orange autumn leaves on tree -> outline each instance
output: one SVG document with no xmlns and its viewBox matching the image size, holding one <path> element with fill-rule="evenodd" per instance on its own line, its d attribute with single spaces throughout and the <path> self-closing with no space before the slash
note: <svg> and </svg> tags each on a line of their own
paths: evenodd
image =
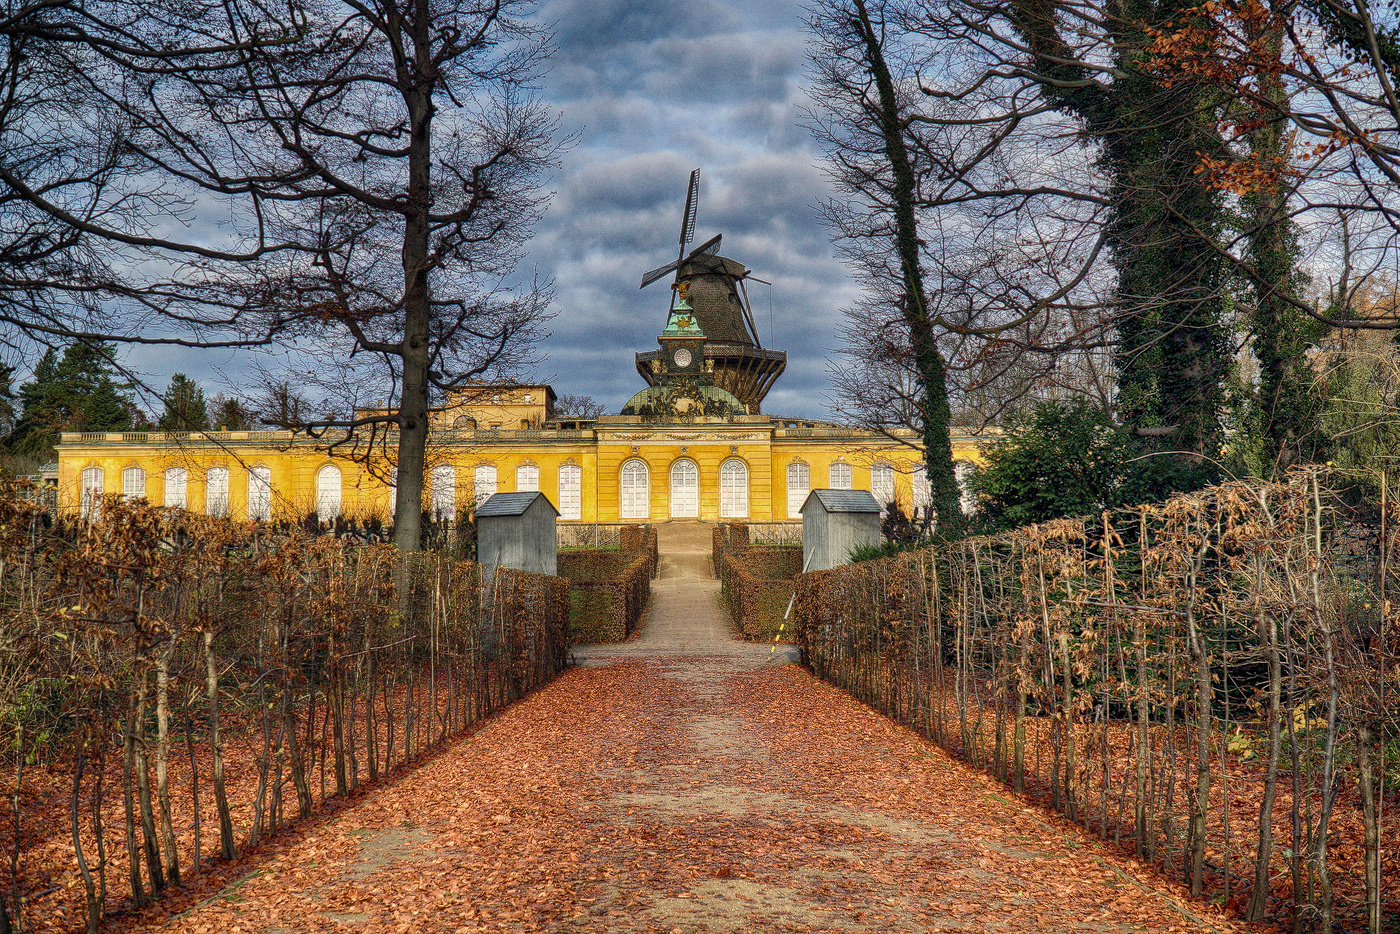
<svg viewBox="0 0 1400 934">
<path fill-rule="evenodd" d="M 1208 0 L 1166 28 L 1147 27 L 1147 67 L 1168 86 L 1189 82 L 1217 89 L 1234 99 L 1218 105 L 1217 127 L 1226 142 L 1244 142 L 1254 132 L 1287 115 L 1279 103 L 1294 65 L 1312 60 L 1312 54 L 1295 46 L 1286 52 L 1284 44 L 1292 11 L 1258 0 Z M 1196 173 L 1208 175 L 1214 188 L 1239 195 L 1276 190 L 1283 181 L 1301 177 L 1301 165 L 1318 161 L 1348 145 L 1365 141 L 1343 133 L 1334 133 L 1327 138 L 1303 145 L 1292 138 L 1280 152 L 1245 152 L 1230 158 L 1200 152 Z"/>
</svg>

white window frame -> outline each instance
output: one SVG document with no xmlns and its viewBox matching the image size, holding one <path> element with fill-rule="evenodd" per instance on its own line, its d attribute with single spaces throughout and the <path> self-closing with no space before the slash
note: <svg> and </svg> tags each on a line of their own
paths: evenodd
<svg viewBox="0 0 1400 934">
<path fill-rule="evenodd" d="M 96 466 L 84 468 L 81 473 L 80 484 L 80 517 L 85 520 L 98 521 L 101 517 L 101 499 L 104 492 L 105 476 L 102 468 Z"/>
<path fill-rule="evenodd" d="M 342 500 L 342 477 L 340 469 L 331 463 L 319 468 L 315 479 L 316 511 L 318 522 L 331 524 L 340 515 Z"/>
<path fill-rule="evenodd" d="M 700 485 L 698 464 L 688 458 L 682 458 L 673 462 L 669 471 L 670 485 L 670 515 L 674 518 L 699 518 L 700 510 Z M 678 493 L 688 494 L 690 498 L 687 503 Z M 688 488 L 681 484 L 686 480 L 692 481 Z"/>
<path fill-rule="evenodd" d="M 801 510 L 811 490 L 810 471 L 809 465 L 800 461 L 789 462 L 786 473 L 788 517 L 792 519 L 800 519 L 802 515 Z"/>
<path fill-rule="evenodd" d="M 456 519 L 456 475 L 455 466 L 448 464 L 440 464 L 432 468 L 431 475 L 430 514 L 434 519 L 452 521 Z"/>
<path fill-rule="evenodd" d="M 206 471 L 205 486 L 205 514 L 211 516 L 227 516 L 229 511 L 229 493 L 230 485 L 229 470 L 224 467 L 211 467 Z"/>
<path fill-rule="evenodd" d="M 271 521 L 271 472 L 270 467 L 259 465 L 249 468 L 247 478 L 247 509 L 248 519 L 254 521 Z"/>
<path fill-rule="evenodd" d="M 539 466 L 532 464 L 522 464 L 516 467 L 516 492 L 539 492 Z"/>
<path fill-rule="evenodd" d="M 566 463 L 559 467 L 559 504 L 560 518 L 564 520 L 581 520 L 581 490 L 582 470 L 579 464 Z"/>
<path fill-rule="evenodd" d="M 891 465 L 883 463 L 876 463 L 871 466 L 871 484 L 870 491 L 879 506 L 882 515 L 886 514 L 889 504 L 895 500 L 895 487 L 894 470 Z"/>
<path fill-rule="evenodd" d="M 975 465 L 968 461 L 957 461 L 954 465 L 954 474 L 959 491 L 959 497 L 960 509 L 965 516 L 971 516 L 977 512 L 976 494 L 972 488 L 972 480 L 976 471 Z"/>
<path fill-rule="evenodd" d="M 164 483 L 163 506 L 167 508 L 187 509 L 187 494 L 188 474 L 186 469 L 182 467 L 170 467 L 165 470 L 163 475 Z"/>
<path fill-rule="evenodd" d="M 720 469 L 720 518 L 746 518 L 749 512 L 748 501 L 748 468 L 745 462 L 737 458 L 730 458 L 722 463 Z"/>
<path fill-rule="evenodd" d="M 833 462 L 829 468 L 829 489 L 852 490 L 852 469 L 850 463 L 840 462 Z"/>
<path fill-rule="evenodd" d="M 479 507 L 488 499 L 497 492 L 498 483 L 497 468 L 492 464 L 480 464 L 474 468 L 473 479 L 474 504 Z"/>
<path fill-rule="evenodd" d="M 650 515 L 649 469 L 645 461 L 635 458 L 624 461 L 619 471 L 619 518 L 624 519 L 648 519 Z"/>
<path fill-rule="evenodd" d="M 130 501 L 146 497 L 146 473 L 143 468 L 136 466 L 128 466 L 122 472 L 122 484 L 123 500 Z"/>
<path fill-rule="evenodd" d="M 931 484 L 924 465 L 920 465 L 915 468 L 912 477 L 913 503 L 914 509 L 922 515 L 928 515 L 932 507 L 932 501 Z"/>
</svg>

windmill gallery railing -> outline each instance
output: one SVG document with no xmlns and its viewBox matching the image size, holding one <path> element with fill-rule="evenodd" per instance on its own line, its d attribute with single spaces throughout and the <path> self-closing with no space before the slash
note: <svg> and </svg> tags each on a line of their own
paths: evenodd
<svg viewBox="0 0 1400 934">
<path fill-rule="evenodd" d="M 569 584 L 565 579 L 501 570 L 484 582 L 478 566 L 436 554 L 403 555 L 386 546 L 349 545 L 331 536 L 272 529 L 107 497 L 93 507 L 99 521 L 56 522 L 21 495 L 0 490 L 0 764 L 6 777 L 0 847 L 0 930 L 67 928 L 86 916 L 89 930 L 116 907 L 144 903 L 213 860 L 232 858 L 290 821 L 418 756 L 561 672 L 568 655 Z"/>
<path fill-rule="evenodd" d="M 801 655 L 815 673 L 931 737 L 966 761 L 1047 802 L 1103 837 L 1123 842 L 1252 919 L 1290 916 L 1299 929 L 1381 931 L 1400 923 L 1398 843 L 1400 836 L 1400 631 L 1395 603 L 1394 528 L 1384 506 L 1371 527 L 1352 525 L 1322 470 L 1296 472 L 1287 483 L 1234 482 L 1154 506 L 1083 520 L 1065 520 L 799 577 L 795 611 Z"/>
</svg>

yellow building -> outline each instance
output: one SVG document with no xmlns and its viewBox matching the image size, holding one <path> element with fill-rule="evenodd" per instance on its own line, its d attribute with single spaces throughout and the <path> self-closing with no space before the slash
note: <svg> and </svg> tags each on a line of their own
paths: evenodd
<svg viewBox="0 0 1400 934">
<path fill-rule="evenodd" d="M 637 366 L 648 384 L 618 414 L 585 420 L 556 418 L 552 387 L 540 384 L 477 384 L 455 391 L 432 413 L 425 508 L 445 517 L 462 516 L 491 493 L 540 490 L 556 505 L 564 522 L 605 523 L 691 519 L 766 522 L 800 521 L 800 508 L 811 488 L 869 489 L 879 501 L 926 507 L 929 497 L 918 441 L 911 431 L 883 435 L 822 422 L 763 415 L 761 401 L 785 365 L 785 354 L 760 348 L 736 285 L 748 270 L 733 261 L 708 256 L 681 264 L 667 327 L 657 339 L 661 349 L 637 355 Z M 328 439 L 274 430 L 63 434 L 59 448 L 59 506 L 79 510 L 96 495 L 116 493 L 162 505 L 257 520 L 347 517 L 389 519 L 394 503 L 392 454 L 356 458 L 351 446 L 328 447 Z M 979 463 L 980 438 L 954 432 L 954 460 Z M 706 299 L 697 311 L 686 302 L 690 290 Z"/>
</svg>

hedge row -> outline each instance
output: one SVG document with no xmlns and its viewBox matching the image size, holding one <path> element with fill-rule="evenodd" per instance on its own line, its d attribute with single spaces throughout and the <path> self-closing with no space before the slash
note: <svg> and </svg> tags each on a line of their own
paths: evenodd
<svg viewBox="0 0 1400 934">
<path fill-rule="evenodd" d="M 793 626 L 784 624 L 784 616 L 794 591 L 794 580 L 802 566 L 802 550 L 800 546 L 753 546 L 742 548 L 728 546 L 721 552 L 719 568 L 723 594 L 732 619 L 743 637 L 750 640 L 768 641 L 776 638 L 780 641 L 793 641 Z"/>
<path fill-rule="evenodd" d="M 386 546 L 348 546 L 332 538 L 103 498 L 96 521 L 59 522 L 13 489 L 0 492 L 0 711 L 9 813 L 0 822 L 0 851 L 8 855 L 0 882 L 0 930 L 38 929 L 85 916 L 90 930 L 115 908 L 143 904 L 215 859 L 232 859 L 267 835 L 434 747 L 561 672 L 568 655 L 568 585 L 558 578 L 502 570 L 483 583 L 479 566 L 434 554 L 404 555 Z"/>
</svg>

